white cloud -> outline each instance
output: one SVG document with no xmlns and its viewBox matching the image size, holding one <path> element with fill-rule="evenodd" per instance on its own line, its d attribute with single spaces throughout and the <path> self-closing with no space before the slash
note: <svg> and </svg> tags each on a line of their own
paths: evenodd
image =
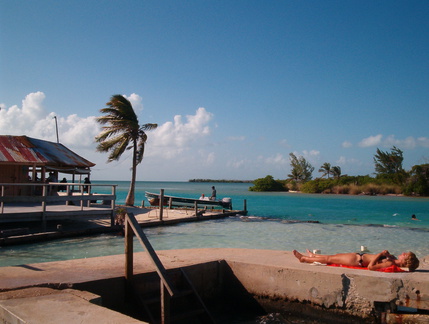
<svg viewBox="0 0 429 324">
<path fill-rule="evenodd" d="M 364 139 L 358 144 L 361 147 L 368 147 L 380 145 L 382 139 L 382 135 L 380 134 L 379 134 L 375 136 L 371 136 Z"/>
<path fill-rule="evenodd" d="M 245 140 L 245 136 L 230 136 L 226 138 L 229 140 L 232 141 L 243 141 Z"/>
<path fill-rule="evenodd" d="M 212 152 L 206 155 L 206 159 L 205 163 L 208 165 L 213 165 L 215 161 L 215 154 L 216 153 Z"/>
<path fill-rule="evenodd" d="M 265 158 L 265 163 L 271 165 L 282 165 L 289 164 L 289 157 L 285 158 L 282 154 L 278 153 L 274 156 Z"/>
<path fill-rule="evenodd" d="M 303 152 L 303 156 L 307 158 L 316 157 L 318 157 L 320 155 L 320 151 L 314 150 L 309 150 L 311 151 L 304 150 Z"/>
<path fill-rule="evenodd" d="M 2 134 L 9 135 L 21 135 L 28 134 L 34 127 L 35 123 L 46 117 L 47 115 L 43 108 L 42 102 L 45 98 L 45 94 L 39 91 L 39 92 L 28 94 L 22 102 L 22 106 L 18 108 L 17 104 L 7 109 L 3 104 L 0 113 L 0 129 Z"/>
<path fill-rule="evenodd" d="M 376 146 L 391 147 L 396 146 L 403 149 L 414 149 L 417 147 L 429 147 L 429 138 L 425 137 L 420 137 L 416 139 L 414 137 L 410 136 L 404 139 L 396 139 L 394 135 L 389 135 L 384 140 L 382 134 L 377 134 L 379 135 L 369 137 L 362 140 L 359 144 L 360 147 L 369 147 Z"/>
<path fill-rule="evenodd" d="M 418 146 L 425 147 L 429 147 L 429 138 L 425 137 L 419 137 L 418 139 L 417 137 L 417 142 Z"/>
<path fill-rule="evenodd" d="M 47 112 L 42 105 L 46 96 L 43 92 L 29 93 L 22 102 L 22 108 L 15 105 L 7 109 L 2 103 L 0 113 L 0 133 L 7 135 L 24 135 L 56 142 L 55 115 L 57 119 L 60 142 L 71 147 L 95 147 L 94 138 L 101 130 L 95 116 L 91 116 L 83 118 L 75 114 L 62 117 L 57 115 L 53 112 Z M 199 108 L 194 115 L 188 115 L 184 121 L 181 115 L 176 115 L 173 122 L 167 122 L 159 126 L 156 130 L 149 132 L 149 138 L 148 143 L 151 147 L 150 154 L 170 158 L 172 158 L 185 151 L 190 149 L 191 145 L 200 142 L 202 138 L 208 136 L 211 131 L 209 123 L 214 116 L 204 108 Z M 134 108 L 142 109 L 142 98 L 134 93 L 129 96 L 125 96 L 132 104 Z M 214 153 L 209 155 L 212 161 L 214 158 Z"/>
<path fill-rule="evenodd" d="M 286 139 L 282 139 L 280 142 L 280 146 L 287 148 L 290 148 L 291 147 L 287 140 Z"/>
<path fill-rule="evenodd" d="M 133 93 L 129 96 L 123 95 L 125 98 L 129 100 L 133 107 L 137 115 L 138 112 L 143 110 L 142 97 L 137 94 Z"/>
<path fill-rule="evenodd" d="M 56 142 L 56 127 L 54 117 L 57 115 L 53 112 L 48 113 L 44 108 L 43 103 L 45 96 L 44 92 L 37 92 L 28 94 L 22 102 L 22 107 L 14 106 L 7 108 L 3 105 L 0 111 L 0 133 L 6 135 L 26 135 L 32 137 Z M 75 147 L 88 147 L 92 145 L 94 141 L 94 136 L 98 133 L 100 128 L 93 116 L 82 118 L 75 115 L 70 115 L 66 117 L 57 116 L 58 129 L 60 142 L 68 146 Z"/>
<path fill-rule="evenodd" d="M 340 157 L 336 162 L 336 164 L 340 165 L 344 165 L 346 162 L 346 157 L 342 156 L 340 156 Z"/>
<path fill-rule="evenodd" d="M 170 159 L 185 151 L 189 150 L 192 144 L 202 145 L 202 139 L 211 134 L 211 129 L 209 123 L 213 117 L 212 113 L 207 112 L 205 108 L 199 108 L 194 115 L 186 115 L 186 121 L 184 122 L 181 115 L 174 116 L 174 122 L 170 121 L 158 126 L 158 128 L 150 132 L 148 143 L 151 147 L 151 155 L 161 156 Z"/>
<path fill-rule="evenodd" d="M 389 135 L 383 142 L 383 146 L 387 147 L 398 146 L 403 147 L 401 148 L 414 149 L 416 146 L 416 142 L 414 138 L 412 137 L 407 137 L 406 139 L 402 140 L 396 139 L 394 135 Z"/>
<path fill-rule="evenodd" d="M 306 151 L 308 150 L 304 150 L 303 149 L 302 154 L 296 151 L 293 152 L 293 154 L 297 157 L 302 156 L 306 159 L 315 159 L 319 157 L 320 155 L 320 151 L 314 150 Z"/>
<path fill-rule="evenodd" d="M 337 164 L 341 166 L 350 165 L 360 165 L 362 164 L 359 160 L 352 158 L 347 159 L 347 158 L 343 156 L 339 156 L 341 157 L 336 161 L 336 165 Z"/>
<path fill-rule="evenodd" d="M 46 96 L 42 91 L 26 95 L 21 107 L 17 105 L 7 108 L 5 104 L 0 104 L 0 134 L 9 135 L 26 135 L 31 137 L 56 142 L 55 116 L 58 124 L 60 142 L 84 157 L 97 164 L 93 171 L 96 178 L 107 179 L 128 177 L 130 165 L 130 152 L 128 151 L 121 157 L 120 161 L 106 164 L 107 155 L 95 152 L 96 143 L 93 138 L 101 131 L 101 126 L 96 121 L 96 116 L 82 117 L 75 114 L 61 116 L 53 112 L 46 111 L 43 105 Z M 198 108 L 193 115 L 188 115 L 184 117 L 177 115 L 172 120 L 160 125 L 156 130 L 148 132 L 148 145 L 145 154 L 145 171 L 151 170 L 150 177 L 160 179 L 171 179 L 183 177 L 182 173 L 173 170 L 191 170 L 203 175 L 216 172 L 214 168 L 216 160 L 216 151 L 207 151 L 212 130 L 212 121 L 214 116 L 204 108 Z M 136 94 L 131 94 L 128 98 L 135 109 L 142 109 L 142 98 Z M 244 137 L 240 137 L 236 140 L 244 140 Z M 244 164 L 239 163 L 235 166 Z"/>
<path fill-rule="evenodd" d="M 101 130 L 100 125 L 96 121 L 96 116 L 91 116 L 84 118 L 82 118 L 74 114 L 68 116 L 65 118 L 60 118 L 58 122 L 59 122 L 59 128 L 61 131 L 61 137 L 60 139 L 63 144 L 72 146 L 81 145 L 86 147 L 90 146 L 94 143 L 94 139 L 96 135 L 98 135 Z"/>
<path fill-rule="evenodd" d="M 352 143 L 348 141 L 344 141 L 342 144 L 342 147 L 345 148 L 349 148 L 353 146 L 353 145 Z"/>
<path fill-rule="evenodd" d="M 244 168 L 248 161 L 247 161 L 244 159 L 236 160 L 238 159 L 234 159 L 227 162 L 227 166 L 234 169 L 240 169 Z"/>
</svg>

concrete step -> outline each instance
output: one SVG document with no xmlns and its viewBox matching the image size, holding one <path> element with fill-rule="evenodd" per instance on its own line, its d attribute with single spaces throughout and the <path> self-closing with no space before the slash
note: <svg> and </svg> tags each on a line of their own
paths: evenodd
<svg viewBox="0 0 429 324">
<path fill-rule="evenodd" d="M 129 324 L 146 323 L 95 304 L 83 298 L 71 293 L 65 292 L 60 292 L 39 296 L 20 296 L 20 298 L 13 298 L 0 300 L 0 322 L 5 323 L 24 324 L 28 323 L 37 324 L 56 324 L 60 323 L 77 324 L 92 324 L 96 323 L 113 324 L 121 323 L 122 324 Z"/>
</svg>

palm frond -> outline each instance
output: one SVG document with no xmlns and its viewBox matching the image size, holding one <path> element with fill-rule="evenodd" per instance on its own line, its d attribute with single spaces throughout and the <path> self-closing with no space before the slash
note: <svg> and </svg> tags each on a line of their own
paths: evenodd
<svg viewBox="0 0 429 324">
<path fill-rule="evenodd" d="M 117 145 L 113 146 L 113 148 L 109 156 L 108 162 L 117 161 L 122 155 L 126 149 L 129 144 L 129 138 L 126 140 L 121 141 L 123 142 L 118 142 Z"/>
<path fill-rule="evenodd" d="M 140 130 L 145 131 L 149 131 L 157 128 L 158 126 L 158 124 L 152 123 L 148 123 L 143 125 L 140 127 Z"/>
<path fill-rule="evenodd" d="M 128 145 L 129 139 L 128 137 L 123 134 L 121 134 L 121 135 L 106 139 L 100 142 L 96 149 L 100 152 L 106 152 L 112 150 L 113 150 L 118 146 L 124 145 L 123 143 L 127 143 L 125 145 Z"/>
</svg>

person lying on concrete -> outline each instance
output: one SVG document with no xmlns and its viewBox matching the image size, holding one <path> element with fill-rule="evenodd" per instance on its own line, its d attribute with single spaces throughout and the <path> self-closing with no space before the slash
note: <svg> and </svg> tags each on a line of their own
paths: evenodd
<svg viewBox="0 0 429 324">
<path fill-rule="evenodd" d="M 293 253 L 298 260 L 303 263 L 310 263 L 317 262 L 327 264 L 334 264 L 346 266 L 367 268 L 370 270 L 378 270 L 395 265 L 398 267 L 404 267 L 408 268 L 410 272 L 414 271 L 419 265 L 419 260 L 413 252 L 405 252 L 396 257 L 385 250 L 377 254 L 361 253 L 341 253 L 333 255 L 327 255 L 315 254 L 308 250 L 307 251 L 307 257 L 294 249 Z"/>
</svg>

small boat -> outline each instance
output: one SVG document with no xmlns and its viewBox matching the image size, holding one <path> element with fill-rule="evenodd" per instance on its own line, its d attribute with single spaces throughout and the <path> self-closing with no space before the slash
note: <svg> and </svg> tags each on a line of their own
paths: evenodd
<svg viewBox="0 0 429 324">
<path fill-rule="evenodd" d="M 169 205 L 171 200 L 171 205 L 176 207 L 195 206 L 196 202 L 198 206 L 209 207 L 218 207 L 227 209 L 232 210 L 232 202 L 231 198 L 224 198 L 220 200 L 197 199 L 178 197 L 164 195 L 164 201 L 163 205 Z M 160 194 L 145 192 L 145 195 L 149 202 L 153 206 L 159 206 Z"/>
</svg>

